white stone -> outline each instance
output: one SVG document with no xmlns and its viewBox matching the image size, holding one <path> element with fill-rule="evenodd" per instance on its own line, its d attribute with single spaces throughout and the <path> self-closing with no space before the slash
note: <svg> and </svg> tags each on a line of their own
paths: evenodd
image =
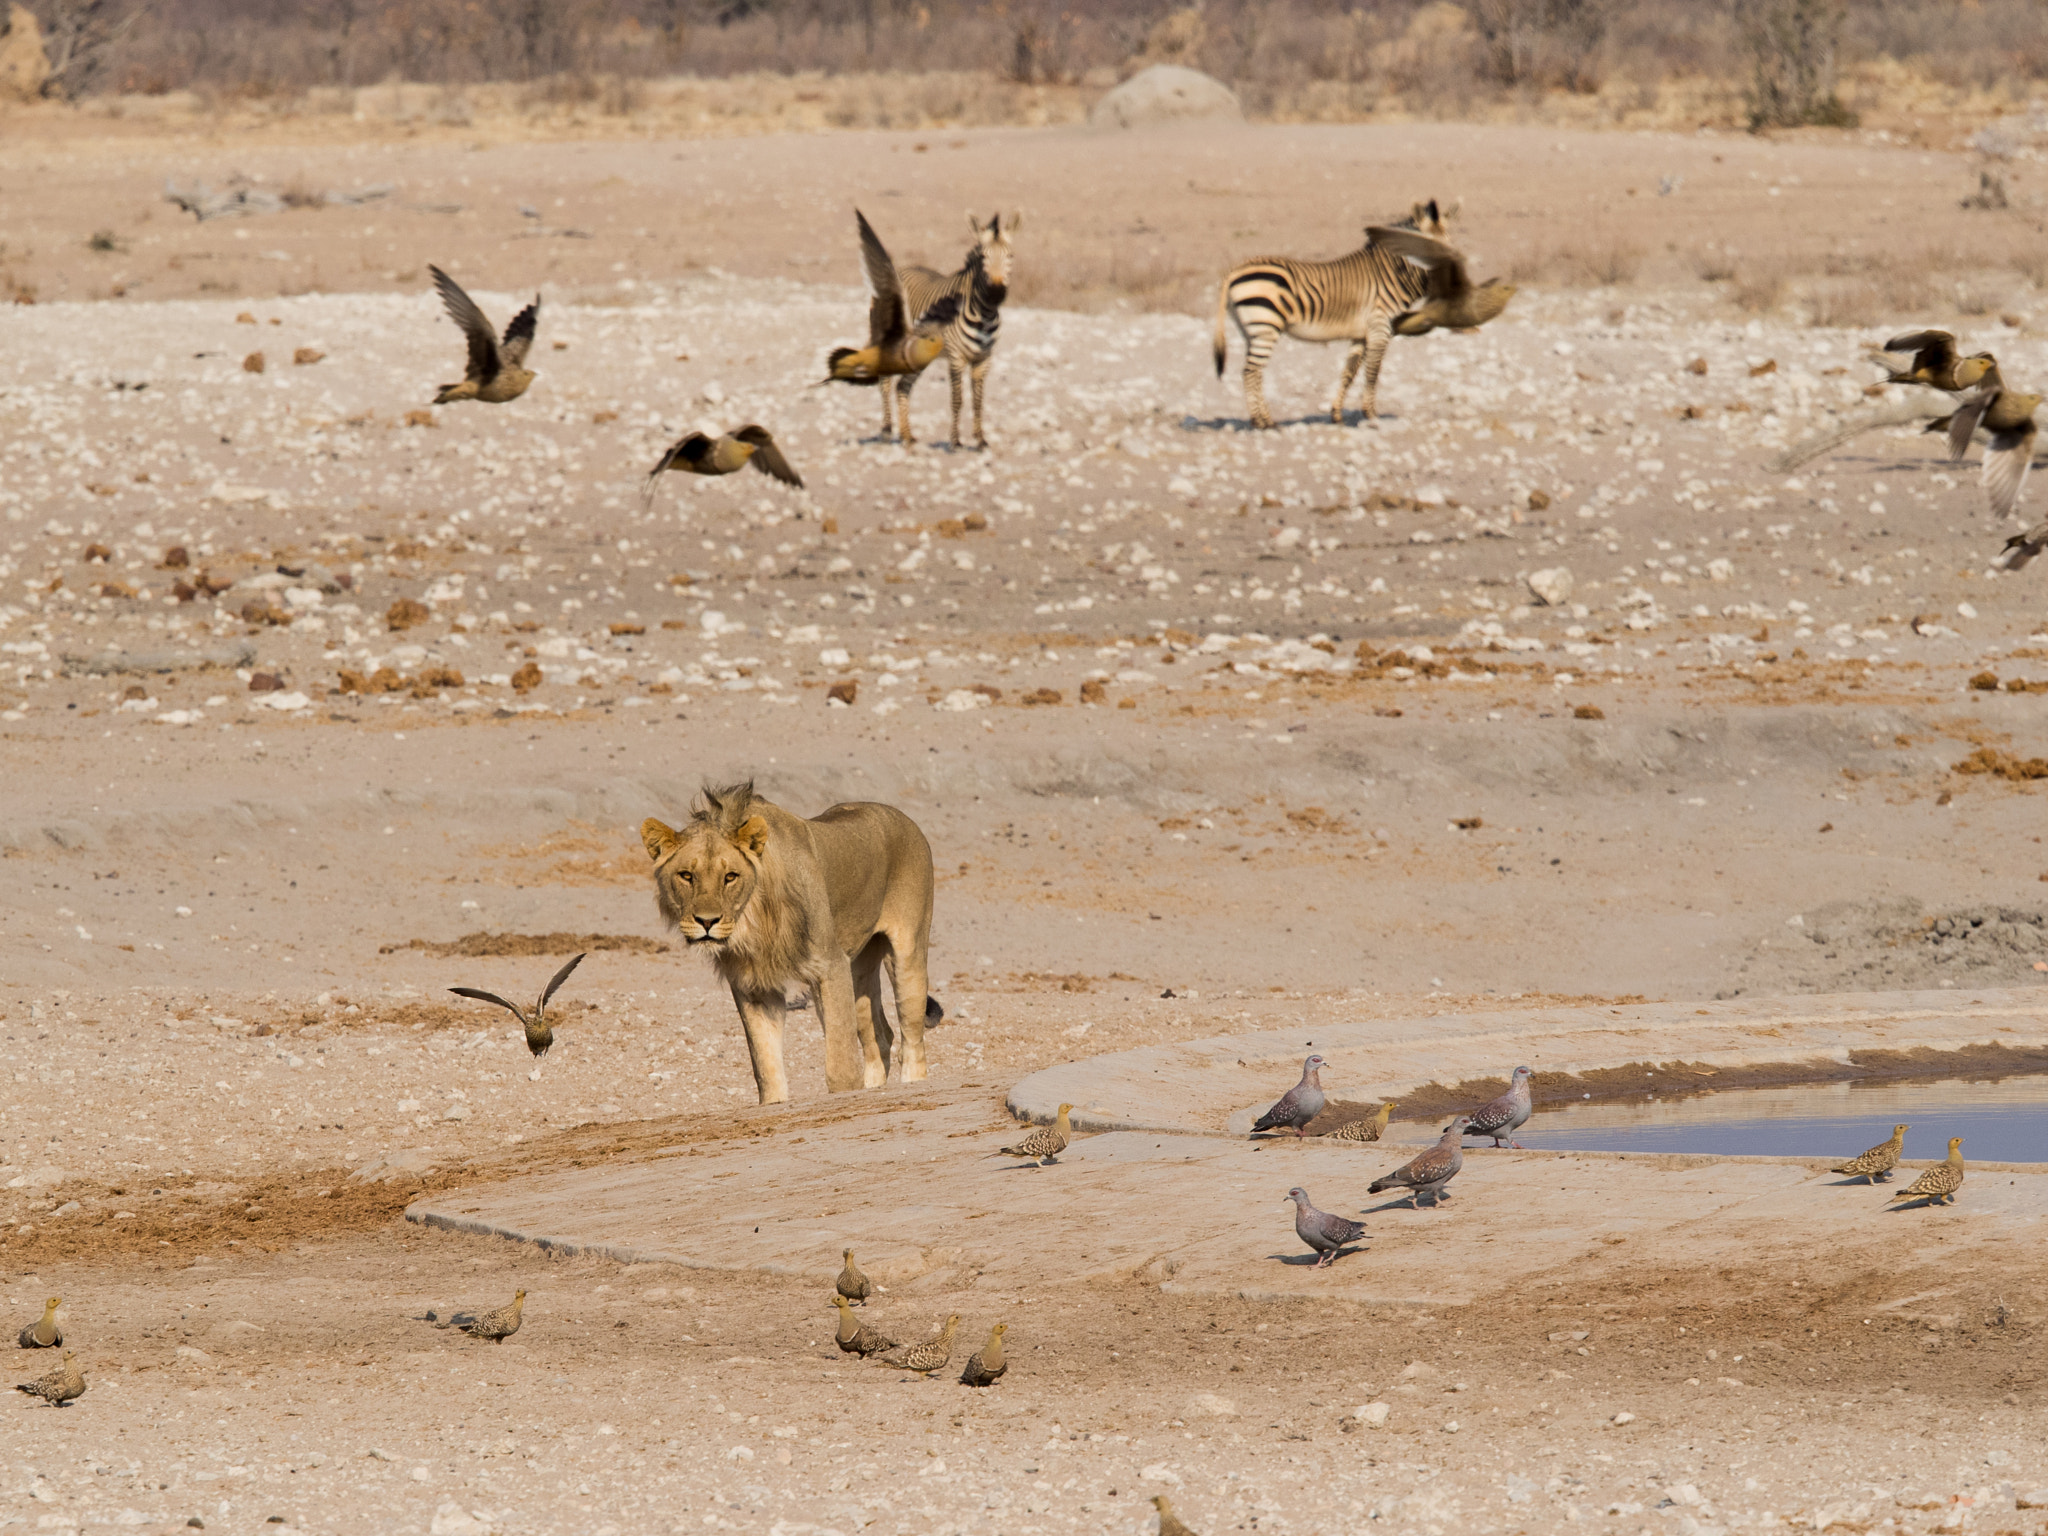
<svg viewBox="0 0 2048 1536">
<path fill-rule="evenodd" d="M 1528 589 L 1538 602 L 1548 606 L 1563 607 L 1570 601 L 1575 585 L 1571 571 L 1565 567 L 1553 567 L 1532 572 L 1526 579 Z"/>
<path fill-rule="evenodd" d="M 1359 1406 L 1354 1413 L 1354 1417 L 1359 1421 L 1370 1426 L 1377 1426 L 1385 1424 L 1390 1414 L 1390 1405 L 1383 1401 L 1376 1401 Z"/>
<path fill-rule="evenodd" d="M 1193 1411 L 1217 1417 L 1234 1416 L 1238 1411 L 1238 1406 L 1235 1401 L 1215 1393 L 1204 1392 L 1195 1395 L 1189 1403 Z"/>
<path fill-rule="evenodd" d="M 1613 1415 L 1612 1422 L 1617 1425 L 1624 1425 L 1634 1422 L 1636 1416 L 1626 1410 Z"/>
</svg>

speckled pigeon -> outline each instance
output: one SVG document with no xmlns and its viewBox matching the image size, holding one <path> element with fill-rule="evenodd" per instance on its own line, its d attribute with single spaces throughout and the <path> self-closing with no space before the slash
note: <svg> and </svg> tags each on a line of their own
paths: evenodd
<svg viewBox="0 0 2048 1536">
<path fill-rule="evenodd" d="M 1470 1135 L 1492 1137 L 1496 1148 L 1506 1144 L 1520 1150 L 1512 1135 L 1531 1117 L 1533 1109 L 1530 1086 L 1533 1069 L 1525 1065 L 1515 1068 L 1508 1091 L 1469 1114 Z"/>
<path fill-rule="evenodd" d="M 1399 1168 L 1375 1181 L 1369 1188 L 1369 1193 L 1378 1194 L 1398 1186 L 1411 1188 L 1413 1205 L 1419 1210 L 1422 1196 L 1427 1193 L 1435 1204 L 1448 1197 L 1444 1189 L 1462 1168 L 1461 1138 L 1469 1128 L 1469 1121 L 1462 1116 L 1447 1127 L 1437 1144 Z"/>
<path fill-rule="evenodd" d="M 1295 1186 L 1286 1196 L 1296 1205 L 1295 1228 L 1298 1236 L 1320 1256 L 1315 1267 L 1320 1268 L 1331 1264 L 1344 1244 L 1363 1238 L 1366 1231 L 1364 1224 L 1320 1210 L 1314 1206 L 1305 1190 Z"/>
<path fill-rule="evenodd" d="M 1289 1128 L 1299 1139 L 1303 1134 L 1303 1128 L 1321 1112 L 1326 1102 L 1326 1096 L 1319 1080 L 1319 1071 L 1327 1063 L 1319 1054 L 1311 1054 L 1304 1062 L 1301 1080 L 1266 1111 L 1252 1126 L 1254 1133 Z"/>
</svg>

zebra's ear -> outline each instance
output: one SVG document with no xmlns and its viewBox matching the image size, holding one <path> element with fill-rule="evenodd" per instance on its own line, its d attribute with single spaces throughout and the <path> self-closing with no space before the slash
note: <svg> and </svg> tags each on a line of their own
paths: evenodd
<svg viewBox="0 0 2048 1536">
<path fill-rule="evenodd" d="M 967 221 L 971 232 L 979 239 L 985 233 L 985 227 L 975 212 L 969 210 L 966 215 Z M 994 222 L 999 223 L 999 214 Z"/>
<path fill-rule="evenodd" d="M 1009 218 L 1010 231 L 1013 233 L 1021 226 L 1022 216 L 1021 210 L 1013 210 Z"/>
<path fill-rule="evenodd" d="M 1447 220 L 1454 218 L 1460 213 L 1462 206 L 1462 197 L 1453 200 L 1444 211 L 1443 218 Z"/>
</svg>

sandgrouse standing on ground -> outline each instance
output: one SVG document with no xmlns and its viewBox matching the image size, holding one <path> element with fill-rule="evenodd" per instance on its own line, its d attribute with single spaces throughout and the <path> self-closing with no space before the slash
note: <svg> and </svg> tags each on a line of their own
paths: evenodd
<svg viewBox="0 0 2048 1536">
<path fill-rule="evenodd" d="M 1361 1143 L 1376 1142 L 1382 1139 L 1393 1109 L 1397 1106 L 1394 1101 L 1386 1101 L 1375 1114 L 1345 1122 L 1327 1134 L 1325 1139 Z"/>
<path fill-rule="evenodd" d="M 832 1297 L 832 1302 L 839 1310 L 836 1334 L 836 1343 L 841 1351 L 856 1354 L 863 1358 L 897 1348 L 896 1343 L 878 1330 L 860 1321 L 854 1314 L 846 1295 L 840 1294 Z"/>
<path fill-rule="evenodd" d="M 1055 1124 L 1036 1128 L 1015 1145 L 1001 1148 L 993 1155 L 1028 1158 L 1043 1166 L 1057 1161 L 1058 1156 L 1069 1146 L 1071 1138 L 1069 1115 L 1073 1107 L 1069 1102 L 1058 1105 Z"/>
<path fill-rule="evenodd" d="M 892 1356 L 884 1356 L 886 1363 L 928 1375 L 944 1367 L 950 1359 L 954 1341 L 960 1322 L 960 1314 L 954 1313 L 949 1315 L 942 1329 L 930 1340 L 913 1345 Z"/>
<path fill-rule="evenodd" d="M 17 1384 L 16 1390 L 33 1397 L 41 1398 L 53 1406 L 61 1407 L 82 1395 L 87 1387 L 82 1371 L 76 1364 L 74 1351 L 64 1350 L 62 1366 L 33 1382 Z"/>
<path fill-rule="evenodd" d="M 44 1310 L 40 1319 L 22 1329 L 17 1337 L 21 1348 L 44 1348 L 62 1345 L 64 1336 L 56 1317 L 57 1310 L 61 1303 L 61 1298 L 53 1296 L 46 1299 Z"/>
<path fill-rule="evenodd" d="M 864 1305 L 874 1292 L 873 1284 L 856 1263 L 853 1250 L 849 1247 L 843 1250 L 843 1266 L 836 1279 L 836 1293 L 852 1302 Z"/>
<path fill-rule="evenodd" d="M 1962 1137 L 1950 1139 L 1947 1159 L 1924 1170 L 1912 1184 L 1888 1197 L 1888 1201 L 1925 1197 L 1929 1205 L 1952 1203 L 1963 1181 L 1965 1169 L 1960 1151 Z"/>
<path fill-rule="evenodd" d="M 1000 1322 L 992 1326 L 989 1337 L 982 1349 L 970 1356 L 960 1379 L 963 1384 L 978 1388 L 993 1385 L 1006 1371 L 1009 1365 L 1003 1354 L 1003 1342 L 1008 1324 Z"/>
<path fill-rule="evenodd" d="M 1890 1139 L 1831 1169 L 1833 1173 L 1853 1176 L 1863 1176 L 1872 1184 L 1888 1176 L 1896 1166 L 1901 1155 L 1904 1134 L 1910 1128 L 1908 1124 L 1902 1123 L 1894 1126 Z"/>
</svg>

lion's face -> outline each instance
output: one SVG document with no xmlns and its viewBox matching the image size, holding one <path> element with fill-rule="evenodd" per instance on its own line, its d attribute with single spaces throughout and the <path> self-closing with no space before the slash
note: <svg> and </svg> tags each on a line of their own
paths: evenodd
<svg viewBox="0 0 2048 1536">
<path fill-rule="evenodd" d="M 695 822 L 678 832 L 651 818 L 642 825 L 643 840 L 654 863 L 658 905 L 665 918 L 677 927 L 687 945 L 724 946 L 733 936 L 760 881 L 760 854 L 767 837 L 767 823 L 756 815 L 727 837 L 707 822 Z"/>
</svg>

